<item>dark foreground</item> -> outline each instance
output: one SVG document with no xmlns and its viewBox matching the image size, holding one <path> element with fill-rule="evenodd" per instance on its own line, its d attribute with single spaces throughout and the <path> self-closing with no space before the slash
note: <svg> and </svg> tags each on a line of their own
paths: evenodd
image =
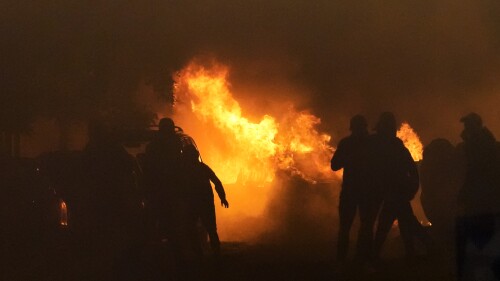
<svg viewBox="0 0 500 281">
<path fill-rule="evenodd" d="M 123 274 L 118 280 L 256 280 L 393 280 L 401 281 L 422 280 L 428 281 L 437 280 L 442 281 L 455 280 L 451 268 L 451 260 L 443 254 L 437 254 L 431 257 L 421 257 L 411 260 L 402 258 L 401 242 L 397 236 L 388 240 L 384 261 L 374 266 L 362 267 L 353 263 L 348 263 L 342 266 L 335 264 L 332 243 L 305 243 L 301 242 L 281 244 L 275 243 L 250 244 L 238 242 L 223 242 L 221 258 L 216 259 L 207 254 L 202 262 L 187 265 L 183 272 L 176 269 L 166 245 L 148 245 L 135 253 L 135 257 L 122 268 Z M 39 243 L 35 247 L 35 240 L 29 239 L 18 245 L 10 245 L 10 251 L 2 263 L 2 280 L 97 280 L 82 269 L 82 258 L 71 252 L 62 235 L 55 243 Z M 87 262 L 92 269 L 92 263 L 97 268 L 101 263 L 97 258 Z M 174 271 L 180 272 L 175 276 Z"/>
<path fill-rule="evenodd" d="M 333 254 L 320 253 L 316 256 L 310 251 L 291 250 L 282 246 L 234 244 L 226 244 L 227 252 L 222 261 L 223 273 L 219 276 L 227 280 L 396 280 L 400 281 L 423 280 L 438 280 L 442 281 L 455 280 L 451 273 L 449 261 L 442 256 L 426 257 L 419 257 L 412 260 L 394 257 L 388 257 L 376 265 L 370 266 L 361 266 L 353 262 L 342 265 L 335 264 Z"/>
</svg>

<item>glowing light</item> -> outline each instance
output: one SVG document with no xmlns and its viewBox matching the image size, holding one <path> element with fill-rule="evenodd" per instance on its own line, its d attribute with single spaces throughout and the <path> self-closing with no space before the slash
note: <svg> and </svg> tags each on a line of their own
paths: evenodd
<svg viewBox="0 0 500 281">
<path fill-rule="evenodd" d="M 59 222 L 60 226 L 64 226 L 62 227 L 68 226 L 68 211 L 66 203 L 61 199 L 60 198 L 59 207 Z"/>
<path fill-rule="evenodd" d="M 423 159 L 423 145 L 420 140 L 418 136 L 411 127 L 408 123 L 402 123 L 401 127 L 400 128 L 397 132 L 397 137 L 401 139 L 403 142 L 405 146 L 410 152 L 414 161 L 419 161 Z"/>
</svg>

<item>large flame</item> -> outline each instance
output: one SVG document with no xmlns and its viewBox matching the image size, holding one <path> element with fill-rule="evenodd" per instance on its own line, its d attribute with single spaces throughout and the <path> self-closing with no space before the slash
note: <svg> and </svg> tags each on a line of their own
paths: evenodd
<svg viewBox="0 0 500 281">
<path fill-rule="evenodd" d="M 266 115 L 256 118 L 245 116 L 243 110 L 230 91 L 230 86 L 227 80 L 228 68 L 220 65 L 215 65 L 208 68 L 193 62 L 180 72 L 176 82 L 175 94 L 180 103 L 189 103 L 191 111 L 198 120 L 191 122 L 201 122 L 204 126 L 205 131 L 204 138 L 212 138 L 209 144 L 210 148 L 204 151 L 202 144 L 202 155 L 215 169 L 224 183 L 254 183 L 261 184 L 272 181 L 277 170 L 284 170 L 310 181 L 331 178 L 332 174 L 328 165 L 333 149 L 328 143 L 330 139 L 330 135 L 319 133 L 315 127 L 320 123 L 320 119 L 306 111 L 298 112 L 291 106 L 284 116 L 274 117 L 270 115 Z"/>
<path fill-rule="evenodd" d="M 227 66 L 214 63 L 208 66 L 193 61 L 176 75 L 174 93 L 176 101 L 174 108 L 174 119 L 197 143 L 204 162 L 210 166 L 224 183 L 231 207 L 229 211 L 218 209 L 218 219 L 221 238 L 230 237 L 234 239 L 245 237 L 249 232 L 258 231 L 250 225 L 242 228 L 240 223 L 243 217 L 260 218 L 268 203 L 272 189 L 273 182 L 278 172 L 301 178 L 311 183 L 319 181 L 331 181 L 340 179 L 341 174 L 332 172 L 330 168 L 330 159 L 335 149 L 329 145 L 331 137 L 317 130 L 321 120 L 309 112 L 296 110 L 291 101 L 279 101 L 279 111 L 255 114 L 252 108 L 243 108 L 232 93 L 228 78 L 229 70 Z M 421 153 L 413 154 L 419 143 L 418 137 L 408 125 L 404 124 L 398 133 L 412 153 L 416 160 L 421 159 Z M 259 96 L 269 96 L 273 93 L 258 92 Z M 231 229 L 230 224 L 238 226 Z"/>
<path fill-rule="evenodd" d="M 397 137 L 401 139 L 403 142 L 405 146 L 410 152 L 414 161 L 419 161 L 423 159 L 423 146 L 418 136 L 411 127 L 408 123 L 402 123 L 401 127 L 400 128 L 397 132 Z"/>
<path fill-rule="evenodd" d="M 215 63 L 207 67 L 193 61 L 176 75 L 174 116 L 175 122 L 194 138 L 200 150 L 203 161 L 211 167 L 224 184 L 230 205 L 230 210 L 217 209 L 218 227 L 222 239 L 250 239 L 265 228 L 261 223 L 265 223 L 264 213 L 272 196 L 274 180 L 279 172 L 302 178 L 312 183 L 319 181 L 331 181 L 338 178 L 338 174 L 332 173 L 329 163 L 334 150 L 329 144 L 330 136 L 316 130 L 321 120 L 307 111 L 297 111 L 291 102 L 280 101 L 279 112 L 269 112 L 263 115 L 253 113 L 252 108 L 243 108 L 233 95 L 228 78 L 228 67 Z M 259 92 L 258 95 L 271 95 L 272 93 Z M 240 226 L 243 218 L 247 227 Z"/>
</svg>

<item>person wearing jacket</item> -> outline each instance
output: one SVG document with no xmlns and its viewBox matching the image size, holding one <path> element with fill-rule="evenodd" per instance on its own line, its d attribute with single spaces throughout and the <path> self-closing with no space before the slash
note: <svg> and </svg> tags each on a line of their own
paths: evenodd
<svg viewBox="0 0 500 281">
<path fill-rule="evenodd" d="M 393 113 L 384 111 L 381 115 L 376 126 L 376 133 L 371 137 L 372 147 L 372 168 L 374 184 L 378 186 L 382 192 L 383 196 L 383 204 L 379 216 L 377 228 L 374 241 L 374 259 L 379 258 L 382 247 L 391 228 L 397 218 L 400 232 L 405 248 L 407 257 L 411 257 L 415 255 L 414 238 L 421 240 L 426 246 L 429 252 L 431 249 L 431 239 L 429 235 L 414 215 L 410 202 L 414 198 L 419 186 L 419 177 L 417 167 L 411 156 L 410 152 L 396 135 L 397 129 L 396 120 Z"/>
</svg>

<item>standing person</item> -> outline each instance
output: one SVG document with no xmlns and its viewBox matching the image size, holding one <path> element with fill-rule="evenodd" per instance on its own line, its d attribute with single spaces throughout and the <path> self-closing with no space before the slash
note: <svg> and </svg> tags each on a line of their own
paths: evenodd
<svg viewBox="0 0 500 281">
<path fill-rule="evenodd" d="M 198 150 L 192 145 L 184 147 L 183 154 L 183 174 L 187 189 L 185 198 L 187 199 L 190 216 L 193 226 L 199 218 L 203 226 L 208 233 L 212 251 L 215 256 L 219 256 L 220 252 L 220 240 L 217 232 L 216 219 L 213 190 L 210 182 L 212 182 L 223 206 L 227 209 L 229 206 L 223 186 L 221 182 L 212 169 L 207 165 L 199 160 L 200 156 Z"/>
<path fill-rule="evenodd" d="M 356 259 L 362 262 L 367 260 L 371 251 L 373 236 L 373 227 L 380 204 L 379 195 L 371 186 L 369 166 L 369 139 L 367 127 L 367 122 L 364 116 L 360 115 L 356 115 L 350 121 L 350 125 L 351 135 L 341 140 L 331 160 L 331 169 L 336 171 L 344 168 L 342 188 L 339 201 L 339 212 L 340 226 L 338 236 L 338 242 L 337 257 L 338 261 L 343 262 L 347 258 L 349 239 L 349 232 L 358 209 L 361 223 L 358 236 L 356 255 Z"/>
<path fill-rule="evenodd" d="M 147 145 L 143 160 L 143 168 L 146 202 L 153 217 L 158 222 L 161 234 L 166 236 L 171 244 L 177 258 L 180 256 L 180 246 L 178 230 L 182 224 L 182 202 L 180 202 L 180 168 L 182 145 L 180 137 L 176 134 L 175 127 L 173 120 L 169 118 L 162 118 L 159 123 L 159 130 L 151 142 Z"/>
<path fill-rule="evenodd" d="M 498 211 L 498 194 L 499 190 L 498 183 L 498 170 L 499 166 L 498 161 L 497 143 L 493 134 L 482 123 L 481 117 L 475 113 L 471 113 L 460 119 L 464 125 L 464 129 L 460 137 L 464 140 L 463 144 L 459 145 L 465 161 L 465 179 L 463 185 L 459 191 L 459 204 L 463 213 L 469 215 L 492 213 Z"/>
<path fill-rule="evenodd" d="M 75 220 L 74 230 L 77 234 L 78 244 L 78 252 L 83 254 L 82 276 L 86 276 L 92 280 L 124 280 L 120 277 L 125 273 L 129 274 L 133 268 L 124 266 L 133 259 L 132 255 L 136 252 L 141 235 L 140 222 L 141 215 L 140 196 L 136 183 L 136 166 L 132 156 L 128 154 L 119 141 L 116 129 L 98 121 L 89 123 L 89 141 L 82 153 L 81 164 L 81 182 L 75 195 L 73 212 Z"/>
<path fill-rule="evenodd" d="M 415 255 L 413 240 L 414 236 L 426 244 L 428 250 L 430 250 L 431 242 L 430 236 L 426 232 L 414 215 L 410 202 L 417 192 L 419 185 L 419 177 L 416 165 L 412 158 L 410 153 L 401 140 L 396 135 L 397 129 L 396 120 L 392 112 L 384 112 L 381 115 L 376 126 L 376 132 L 371 139 L 373 146 L 373 160 L 372 164 L 373 178 L 376 184 L 381 188 L 383 195 L 383 205 L 379 217 L 374 243 L 374 257 L 379 258 L 383 244 L 395 220 L 397 218 L 401 236 L 403 240 L 407 257 L 411 257 Z"/>
<path fill-rule="evenodd" d="M 457 237 L 457 255 L 458 279 L 463 281 L 464 275 L 464 266 L 467 244 L 468 242 L 472 242 L 477 249 L 482 250 L 492 238 L 495 232 L 495 225 L 500 213 L 500 186 L 499 182 L 500 172 L 500 168 L 497 143 L 495 138 L 491 132 L 483 125 L 481 117 L 475 113 L 470 113 L 459 120 L 464 124 L 464 129 L 461 135 L 464 144 L 459 145 L 465 161 L 465 177 L 463 185 L 459 191 L 458 204 L 459 212 L 456 225 Z"/>
<path fill-rule="evenodd" d="M 428 219 L 432 222 L 432 226 L 431 230 L 434 237 L 438 240 L 440 245 L 445 246 L 444 249 L 450 251 L 454 249 L 454 240 L 449 238 L 454 237 L 454 220 L 456 213 L 456 199 L 459 188 L 463 180 L 459 171 L 460 166 L 456 149 L 448 140 L 441 138 L 431 140 L 430 144 L 424 147 L 423 158 L 420 165 L 421 199 L 422 206 Z"/>
</svg>

